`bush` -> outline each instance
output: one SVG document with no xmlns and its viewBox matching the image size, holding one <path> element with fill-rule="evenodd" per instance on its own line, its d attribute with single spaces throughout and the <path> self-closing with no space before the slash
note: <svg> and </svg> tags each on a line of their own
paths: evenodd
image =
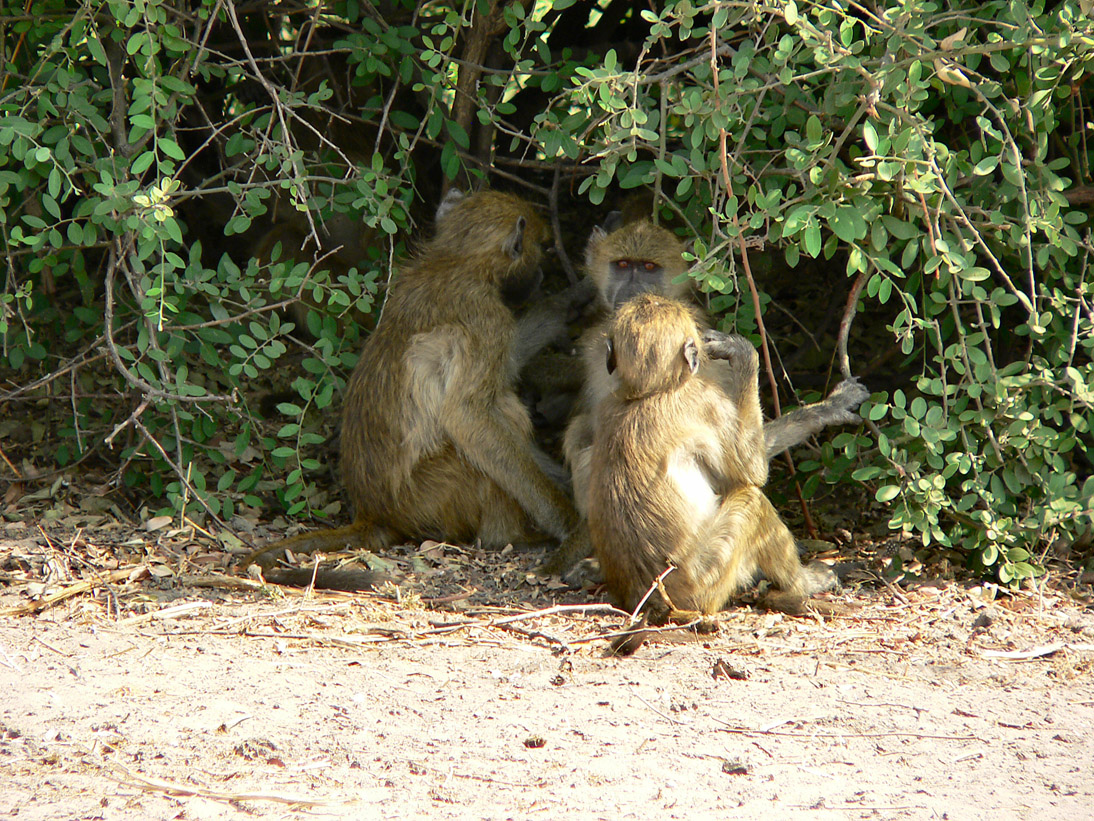
<svg viewBox="0 0 1094 821">
<path fill-rule="evenodd" d="M 726 320 L 759 339 L 773 301 L 748 262 L 770 267 L 775 251 L 799 275 L 842 268 L 849 297 L 837 342 L 841 371 L 863 370 L 874 389 L 868 433 L 839 433 L 801 468 L 807 493 L 822 482 L 865 481 L 891 509 L 891 527 L 961 553 L 1007 582 L 1031 576 L 1048 545 L 1077 538 L 1090 525 L 1094 320 L 1087 211 L 1094 200 L 1086 136 L 1088 68 L 1094 52 L 1094 31 L 1080 4 L 890 2 L 882 8 L 838 3 L 666 3 L 659 13 L 618 0 L 456 4 L 197 4 L 113 1 L 4 3 L 6 72 L 0 103 L 0 223 L 9 262 L 3 300 L 4 355 L 20 385 L 6 397 L 31 393 L 72 364 L 76 384 L 96 378 L 93 360 L 105 345 L 114 404 L 71 396 L 70 424 L 55 459 L 65 465 L 125 431 L 119 466 L 128 482 L 146 481 L 176 509 L 225 515 L 274 488 L 290 513 L 331 512 L 309 482 L 328 410 L 353 362 L 358 327 L 422 211 L 439 193 L 432 179 L 523 181 L 556 203 L 567 184 L 594 206 L 642 186 L 695 238 L 693 275 Z M 300 357 L 294 399 L 279 406 L 290 421 L 268 432 L 253 409 L 252 384 L 291 353 Z M 305 296 L 314 342 L 295 334 L 281 308 Z M 310 254 L 289 253 L 288 241 L 258 252 L 269 233 L 311 237 Z M 330 255 L 327 249 L 363 222 L 367 247 Z M 894 347 L 889 358 L 872 363 L 878 345 Z"/>
</svg>

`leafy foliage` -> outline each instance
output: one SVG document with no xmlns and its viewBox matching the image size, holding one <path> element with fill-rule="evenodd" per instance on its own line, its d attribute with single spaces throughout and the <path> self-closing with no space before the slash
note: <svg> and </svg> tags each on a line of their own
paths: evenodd
<svg viewBox="0 0 1094 821">
<path fill-rule="evenodd" d="M 850 306 L 838 344 L 840 368 L 862 372 L 875 391 L 865 433 L 840 433 L 800 466 L 806 489 L 854 477 L 892 508 L 891 527 L 956 550 L 1008 582 L 1035 574 L 1039 551 L 1090 528 L 1094 321 L 1087 212 L 1093 201 L 1087 133 L 1094 32 L 1084 3 L 889 1 L 878 6 L 789 0 L 768 4 L 668 2 L 654 12 L 619 0 L 452 4 L 260 4 L 37 0 L 2 4 L 6 65 L 0 101 L 0 231 L 9 265 L 0 299 L 4 357 L 20 384 L 9 400 L 61 371 L 62 339 L 85 394 L 97 376 L 91 362 L 104 347 L 119 401 L 105 408 L 73 389 L 71 424 L 56 461 L 66 465 L 125 431 L 120 467 L 128 483 L 147 482 L 177 509 L 225 515 L 275 489 L 289 513 L 315 512 L 309 476 L 320 467 L 314 452 L 391 262 L 438 194 L 433 179 L 524 181 L 557 200 L 560 177 L 593 207 L 645 186 L 694 239 L 692 274 L 717 313 L 757 338 L 772 297 L 749 294 L 750 268 L 781 262 L 805 276 L 827 267 L 845 270 Z M 273 428 L 252 408 L 254 383 L 281 366 L 300 372 Z"/>
<path fill-rule="evenodd" d="M 853 478 L 877 484 L 877 500 L 896 504 L 890 525 L 940 545 L 960 548 L 1006 581 L 1032 575 L 1031 550 L 1058 538 L 1072 539 L 1091 525 L 1090 424 L 1094 315 L 1090 311 L 1089 238 L 1078 231 L 1087 216 L 1068 201 L 1091 172 L 1082 123 L 1084 81 L 1094 42 L 1089 16 L 1074 3 L 1046 12 L 1022 3 L 952 4 L 900 1 L 878 9 L 791 1 L 772 7 L 672 4 L 660 15 L 643 11 L 651 29 L 643 51 L 655 55 L 675 38 L 695 48 L 658 72 L 620 70 L 611 54 L 598 69 L 578 69 L 572 98 L 589 109 L 600 167 L 586 182 L 594 201 L 612 180 L 666 190 L 702 240 L 696 274 L 706 286 L 727 294 L 734 290 L 738 228 L 781 247 L 791 268 L 804 257 L 838 260 L 865 286 L 865 297 L 892 310 L 890 326 L 906 364 L 918 372 L 908 387 L 876 394 L 869 410 L 878 450 L 865 435 L 840 434 L 825 455 L 834 475 L 844 475 L 854 459 L 867 458 Z"/>
</svg>

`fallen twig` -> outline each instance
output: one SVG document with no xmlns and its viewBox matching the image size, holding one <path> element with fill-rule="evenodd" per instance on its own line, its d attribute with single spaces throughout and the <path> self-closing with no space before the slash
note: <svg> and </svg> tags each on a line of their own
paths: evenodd
<svg viewBox="0 0 1094 821">
<path fill-rule="evenodd" d="M 593 636 L 583 637 L 571 640 L 567 643 L 572 645 L 590 643 L 596 641 L 609 640 L 617 638 L 636 635 L 640 633 L 649 636 L 665 633 L 669 633 L 689 630 L 702 622 L 700 619 L 682 624 L 672 624 L 655 627 L 648 626 L 634 629 L 627 629 L 606 633 L 601 633 Z"/>
<path fill-rule="evenodd" d="M 980 655 L 984 658 L 989 658 L 1020 661 L 1046 657 L 1054 654 L 1069 645 L 1059 643 L 1032 648 L 1024 651 L 1011 651 L 981 650 Z"/>
<path fill-rule="evenodd" d="M 182 574 L 177 577 L 180 584 L 190 587 L 222 588 L 246 590 L 261 590 L 265 586 L 261 583 L 251 579 L 221 574 Z"/>
<path fill-rule="evenodd" d="M 192 613 L 193 611 L 211 608 L 213 603 L 206 601 L 195 601 L 180 604 L 168 608 L 126 618 L 118 621 L 118 626 L 131 626 L 153 621 L 174 619 Z"/>
<path fill-rule="evenodd" d="M 15 616 L 39 612 L 67 599 L 110 584 L 128 579 L 147 567 L 142 563 L 121 568 L 99 578 L 79 582 L 35 601 L 0 611 L 0 616 Z"/>
<path fill-rule="evenodd" d="M 263 792 L 227 792 L 186 785 L 134 773 L 116 762 L 104 762 L 105 769 L 119 771 L 120 775 L 107 773 L 108 777 L 120 783 L 147 791 L 163 792 L 176 795 L 187 795 L 228 802 L 245 801 L 269 801 L 283 804 L 315 807 L 346 803 L 346 800 L 314 799 Z"/>
<path fill-rule="evenodd" d="M 569 613 L 581 611 L 606 612 L 622 615 L 629 615 L 610 604 L 602 603 L 593 604 L 557 605 L 539 610 L 527 612 L 512 616 L 485 622 L 484 626 L 502 625 L 524 620 L 563 613 Z"/>
<path fill-rule="evenodd" d="M 763 735 L 810 739 L 823 738 L 840 739 L 865 738 L 905 737 L 936 740 L 959 741 L 982 741 L 989 743 L 984 739 L 973 736 L 956 736 L 924 734 L 920 733 L 895 731 L 874 733 L 822 733 L 800 732 L 777 732 L 770 730 L 733 726 L 713 717 L 714 721 L 723 725 L 719 730 L 723 732 L 746 735 Z M 778 727 L 795 719 L 789 719 L 773 725 Z"/>
</svg>

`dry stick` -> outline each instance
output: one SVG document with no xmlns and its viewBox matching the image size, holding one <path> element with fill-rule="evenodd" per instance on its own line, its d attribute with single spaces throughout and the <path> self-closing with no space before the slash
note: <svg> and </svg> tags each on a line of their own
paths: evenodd
<svg viewBox="0 0 1094 821">
<path fill-rule="evenodd" d="M 568 644 L 577 644 L 600 640 L 613 640 L 619 638 L 641 634 L 654 634 L 688 629 L 700 623 L 703 619 L 695 619 L 685 624 L 667 625 L 652 627 L 645 623 L 644 618 L 640 619 L 638 615 L 654 591 L 658 589 L 671 610 L 677 610 L 664 588 L 663 581 L 670 573 L 678 568 L 670 564 L 653 582 L 629 616 L 622 630 L 602 634 L 584 639 L 571 640 Z M 612 608 L 615 612 L 619 611 Z"/>
<path fill-rule="evenodd" d="M 924 739 L 959 741 L 985 741 L 975 736 L 956 736 L 934 735 L 906 732 L 854 733 L 796 733 L 731 726 L 714 717 L 717 723 L 725 725 L 718 728 L 719 731 L 736 734 L 777 736 L 808 739 L 821 738 L 841 739 L 862 738 L 906 737 Z"/>
<path fill-rule="evenodd" d="M 197 611 L 212 608 L 212 602 L 206 601 L 191 601 L 160 610 L 121 619 L 116 624 L 120 627 L 134 626 L 154 621 L 164 621 L 179 618 Z"/>
<path fill-rule="evenodd" d="M 158 441 L 138 419 L 133 419 L 133 426 L 144 436 L 146 441 L 150 442 L 160 454 L 163 459 L 172 469 L 182 484 L 187 490 L 201 505 L 210 517 L 226 530 L 232 531 L 218 514 L 209 505 L 189 480 L 187 472 L 182 470 L 181 466 L 171 459 L 163 447 Z"/>
<path fill-rule="evenodd" d="M 101 351 L 93 355 L 87 355 L 89 351 L 99 346 L 104 341 L 101 335 L 87 346 L 84 352 L 69 360 L 67 364 L 57 370 L 45 375 L 32 382 L 16 386 L 10 390 L 0 394 L 0 401 L 10 400 L 44 386 L 66 374 L 83 366 L 91 364 L 101 359 L 107 358 L 107 354 Z M 123 326 L 120 330 L 135 324 L 135 322 L 130 322 Z M 86 357 L 76 361 L 79 356 Z"/>
<path fill-rule="evenodd" d="M 595 603 L 593 604 L 565 605 L 557 605 L 539 610 L 524 613 L 496 620 L 490 620 L 484 623 L 487 626 L 510 624 L 519 621 L 551 615 L 576 612 L 597 611 L 626 615 L 625 611 L 621 611 L 612 605 L 604 603 Z"/>
<path fill-rule="evenodd" d="M 554 237 L 555 249 L 558 258 L 563 267 L 570 285 L 578 285 L 578 278 L 572 263 L 568 255 L 562 235 L 558 212 L 558 195 L 560 179 L 560 169 L 556 165 L 549 197 L 549 210 L 552 229 Z"/>
<path fill-rule="evenodd" d="M 638 614 L 651 596 L 654 590 L 660 589 L 665 596 L 664 589 L 662 585 L 663 579 L 677 568 L 673 565 L 669 564 L 666 569 L 655 579 L 630 615 L 629 622 L 633 624 L 638 621 Z"/>
<path fill-rule="evenodd" d="M 103 441 L 108 447 L 112 447 L 113 441 L 118 434 L 127 427 L 134 423 L 144 412 L 149 407 L 150 401 L 149 397 L 145 396 L 137 407 L 126 420 L 116 425 L 112 432 Z"/>
<path fill-rule="evenodd" d="M 597 611 L 621 615 L 628 615 L 611 605 L 603 603 L 576 605 L 558 605 L 494 620 L 470 620 L 456 624 L 449 624 L 427 630 L 417 631 L 410 635 L 397 631 L 375 628 L 377 634 L 367 638 L 349 639 L 318 634 L 263 633 L 255 631 L 247 631 L 243 634 L 249 637 L 304 640 L 341 646 L 351 647 L 395 641 L 411 641 L 450 634 L 468 628 L 498 628 L 530 637 L 541 638 L 562 645 L 598 640 L 604 637 L 600 636 L 567 642 L 546 634 L 512 628 L 512 623 L 551 615 L 576 612 Z M 207 632 L 230 635 L 238 635 L 238 633 L 215 629 Z M 650 632 L 662 632 L 652 628 Z"/>
<path fill-rule="evenodd" d="M 564 648 L 568 642 L 550 634 L 535 630 L 529 630 L 509 625 L 496 625 L 501 629 L 505 631 L 514 633 L 528 639 L 541 639 L 551 644 L 557 645 Z"/>
<path fill-rule="evenodd" d="M 258 591 L 264 588 L 262 584 L 254 580 L 220 574 L 206 574 L 200 575 L 182 574 L 177 577 L 179 582 L 185 587 L 206 587 Z"/>
<path fill-rule="evenodd" d="M 679 725 L 681 722 L 667 715 L 655 707 L 636 693 L 632 693 L 633 696 L 654 713 L 674 725 Z"/>
<path fill-rule="evenodd" d="M 777 383 L 773 369 L 765 326 L 763 320 L 758 292 L 751 269 L 747 247 L 735 209 L 731 218 L 736 233 L 744 270 L 752 299 L 757 327 L 761 337 L 761 346 L 766 370 L 772 393 L 774 414 L 777 419 L 781 414 Z M 783 455 L 790 471 L 802 511 L 806 530 L 811 538 L 818 538 L 818 532 L 796 477 L 796 469 L 791 454 L 786 450 Z M 727 141 L 727 131 L 721 127 L 719 141 L 720 163 L 727 194 L 733 197 L 733 189 L 728 164 Z M 715 97 L 717 97 L 719 81 L 718 77 L 716 31 L 712 28 L 710 36 L 711 53 L 710 60 Z"/>
<path fill-rule="evenodd" d="M 690 622 L 679 624 L 668 624 L 660 626 L 646 626 L 639 629 L 626 629 L 573 639 L 566 643 L 570 645 L 575 645 L 591 643 L 595 641 L 610 640 L 627 636 L 632 636 L 642 632 L 648 636 L 666 633 L 686 631 L 701 623 L 702 619 L 697 619 Z"/>
<path fill-rule="evenodd" d="M 317 800 L 262 792 L 246 793 L 226 792 L 185 785 L 134 773 L 116 762 L 103 762 L 105 768 L 117 770 L 120 774 L 107 774 L 113 780 L 148 791 L 165 792 L 170 794 L 193 796 L 228 802 L 247 801 L 270 801 L 285 804 L 313 807 L 344 803 L 340 800 L 323 799 Z"/>
<path fill-rule="evenodd" d="M 2 447 L 0 447 L 0 457 L 11 470 L 17 480 L 21 480 L 23 478 L 21 473 L 15 465 L 8 458 Z"/>
<path fill-rule="evenodd" d="M 84 581 L 74 584 L 40 599 L 23 605 L 0 610 L 0 616 L 9 616 L 22 615 L 38 612 L 77 595 L 126 579 L 135 571 L 143 568 L 144 564 L 137 564 L 116 570 L 98 579 Z"/>
</svg>

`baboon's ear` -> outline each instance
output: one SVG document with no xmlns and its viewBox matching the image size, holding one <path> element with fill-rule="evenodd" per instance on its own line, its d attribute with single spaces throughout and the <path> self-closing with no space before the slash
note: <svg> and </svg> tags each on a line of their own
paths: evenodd
<svg viewBox="0 0 1094 821">
<path fill-rule="evenodd" d="M 608 373 L 612 374 L 616 368 L 616 360 L 613 343 L 611 339 L 606 340 L 606 364 Z"/>
<path fill-rule="evenodd" d="M 697 372 L 699 365 L 699 351 L 697 343 L 694 339 L 688 339 L 683 348 L 683 355 L 691 373 L 694 374 Z"/>
<path fill-rule="evenodd" d="M 585 248 L 585 262 L 587 268 L 591 268 L 595 253 L 601 242 L 606 238 L 607 234 L 601 226 L 595 226 L 591 232 Z"/>
<path fill-rule="evenodd" d="M 515 262 L 523 256 L 524 236 L 527 223 L 525 217 L 519 216 L 514 224 L 513 230 L 503 245 L 503 249 Z"/>
<path fill-rule="evenodd" d="M 612 210 L 606 217 L 601 226 L 602 230 L 606 233 L 610 233 L 617 230 L 623 226 L 623 219 L 621 210 Z"/>
<path fill-rule="evenodd" d="M 446 194 L 439 205 L 435 213 L 435 222 L 439 223 L 445 219 L 451 212 L 459 202 L 465 198 L 464 192 L 457 188 L 452 188 Z"/>
</svg>

